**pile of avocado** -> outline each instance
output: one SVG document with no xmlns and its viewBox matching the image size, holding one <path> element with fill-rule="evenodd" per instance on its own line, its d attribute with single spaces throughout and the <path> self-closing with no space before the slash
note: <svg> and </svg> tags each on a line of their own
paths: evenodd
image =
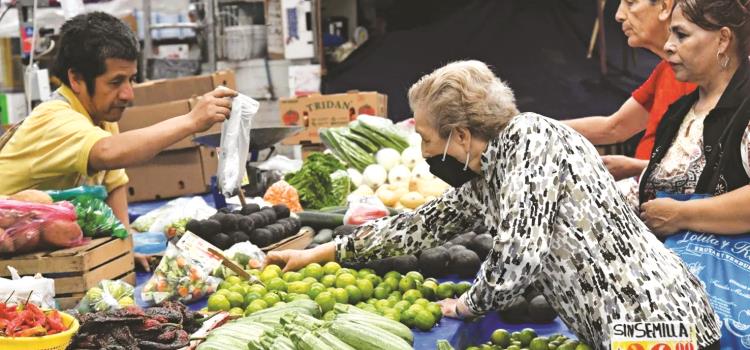
<svg viewBox="0 0 750 350">
<path fill-rule="evenodd" d="M 499 316 L 504 322 L 512 324 L 526 323 L 530 322 L 540 324 L 553 322 L 558 315 L 556 311 L 552 308 L 543 295 L 532 287 L 527 289 L 523 295 L 518 298 L 508 307 L 502 310 L 498 311 Z"/>
<path fill-rule="evenodd" d="M 442 246 L 429 249 L 422 252 L 419 257 L 418 264 L 420 271 L 427 276 L 434 277 L 442 277 L 448 274 L 456 274 L 464 278 L 474 277 L 478 271 L 482 262 L 487 256 L 492 248 L 493 240 L 492 236 L 488 233 L 476 233 L 477 229 L 473 231 L 462 234 L 454 238 Z"/>
<path fill-rule="evenodd" d="M 206 220 L 190 220 L 186 225 L 186 230 L 194 233 L 222 250 L 228 249 L 236 243 L 248 241 L 261 248 L 266 247 L 298 233 L 301 225 L 300 220 L 294 217 L 290 217 L 290 211 L 288 207 L 282 204 L 271 207 L 260 208 L 257 204 L 247 204 L 238 210 L 232 211 L 224 208 Z"/>
</svg>

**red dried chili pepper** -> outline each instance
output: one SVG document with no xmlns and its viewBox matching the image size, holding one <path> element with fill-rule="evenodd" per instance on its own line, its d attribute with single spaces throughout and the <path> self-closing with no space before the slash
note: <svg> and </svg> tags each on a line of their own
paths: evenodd
<svg viewBox="0 0 750 350">
<path fill-rule="evenodd" d="M 61 316 L 57 310 L 52 310 L 46 315 L 46 319 L 47 329 L 49 334 L 53 334 L 61 332 L 67 329 L 66 328 L 63 323 Z"/>
<path fill-rule="evenodd" d="M 19 337 L 24 337 L 43 336 L 47 334 L 47 331 L 45 327 L 41 326 L 34 326 L 36 327 L 29 328 L 16 333 L 14 336 Z"/>
</svg>

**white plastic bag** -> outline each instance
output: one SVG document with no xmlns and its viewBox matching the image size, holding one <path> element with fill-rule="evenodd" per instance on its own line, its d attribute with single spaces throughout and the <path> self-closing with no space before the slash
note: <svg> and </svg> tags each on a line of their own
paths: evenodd
<svg viewBox="0 0 750 350">
<path fill-rule="evenodd" d="M 388 209 L 377 196 L 366 196 L 353 194 L 348 196 L 348 208 L 344 217 L 344 224 L 357 226 L 389 215 Z"/>
<path fill-rule="evenodd" d="M 218 180 L 218 184 L 224 197 L 231 197 L 237 194 L 240 189 L 246 170 L 246 163 L 249 151 L 251 122 L 259 108 L 259 103 L 246 95 L 238 94 L 233 100 L 231 112 L 229 119 L 223 123 L 220 146 L 218 154 L 219 159 L 217 176 Z"/>
<path fill-rule="evenodd" d="M 136 230 L 140 232 L 161 232 L 166 233 L 169 226 L 174 223 L 184 219 L 191 219 L 202 220 L 207 218 L 216 213 L 217 210 L 208 205 L 202 197 L 197 196 L 190 198 L 178 198 L 167 203 L 163 206 L 137 218 L 131 225 Z"/>
<path fill-rule="evenodd" d="M 11 279 L 0 278 L 0 301 L 8 300 L 8 304 L 13 304 L 18 305 L 25 304 L 27 298 L 32 303 L 44 309 L 45 308 L 51 309 L 56 307 L 54 298 L 55 294 L 54 280 L 42 277 L 38 272 L 35 276 L 28 276 L 20 277 L 16 269 L 10 266 L 7 267 L 11 274 Z"/>
<path fill-rule="evenodd" d="M 304 161 L 297 159 L 291 159 L 282 155 L 276 155 L 264 162 L 257 165 L 258 169 L 269 171 L 278 171 L 285 175 L 286 174 L 295 172 L 299 171 L 302 167 Z"/>
</svg>

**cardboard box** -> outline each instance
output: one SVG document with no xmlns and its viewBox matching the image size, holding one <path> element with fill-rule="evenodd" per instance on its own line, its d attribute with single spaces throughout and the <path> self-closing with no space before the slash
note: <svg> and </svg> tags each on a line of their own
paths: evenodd
<svg viewBox="0 0 750 350">
<path fill-rule="evenodd" d="M 279 103 L 280 108 L 281 120 L 284 125 L 297 125 L 304 126 L 305 130 L 282 141 L 282 143 L 289 145 L 308 143 L 317 144 L 321 142 L 318 132 L 319 128 L 327 127 L 344 126 L 361 114 L 366 114 L 380 116 L 387 116 L 387 96 L 376 92 L 349 92 L 349 93 L 325 95 L 312 95 L 296 98 L 281 99 Z"/>
<path fill-rule="evenodd" d="M 176 100 L 176 101 L 140 106 L 127 107 L 121 119 L 118 123 L 120 132 L 124 132 L 137 129 L 148 127 L 171 118 L 189 113 L 191 109 L 191 105 L 189 100 Z M 192 140 L 192 135 L 190 137 L 183 139 L 167 148 L 167 150 L 174 150 L 194 147 L 196 146 Z"/>
<path fill-rule="evenodd" d="M 205 187 L 206 189 L 210 189 L 211 185 L 211 178 L 217 174 L 218 166 L 218 156 L 215 148 L 207 147 L 200 147 L 202 169 Z"/>
<path fill-rule="evenodd" d="M 11 125 L 17 123 L 22 120 L 27 116 L 27 102 L 23 93 L 0 93 L 0 124 Z"/>
<path fill-rule="evenodd" d="M 116 280 L 122 280 L 134 285 L 136 281 L 134 269 L 133 242 L 131 237 L 123 240 L 116 238 L 98 238 L 83 246 L 53 251 L 31 253 L 0 261 L 0 275 L 7 278 L 10 274 L 6 266 L 12 266 L 17 269 L 20 275 L 33 275 L 40 272 L 44 277 L 55 279 L 55 298 L 63 310 L 74 307 L 91 287 L 95 286 L 100 281 L 105 279 Z"/>
<path fill-rule="evenodd" d="M 236 90 L 236 83 L 233 71 L 219 71 L 212 74 L 172 79 L 164 79 L 145 82 L 134 86 L 134 106 L 142 106 L 187 99 L 204 94 L 211 91 L 216 87 L 223 85 Z"/>
<path fill-rule="evenodd" d="M 129 178 L 128 191 L 128 201 L 133 202 L 162 199 L 207 192 L 206 182 L 204 177 L 200 146 L 186 149 L 166 151 L 159 154 L 150 161 L 142 165 L 126 169 Z"/>
<path fill-rule="evenodd" d="M 295 235 L 282 240 L 266 247 L 260 249 L 265 252 L 274 251 L 279 251 L 293 249 L 304 249 L 312 243 L 313 237 L 313 232 L 307 229 L 303 229 Z"/>
</svg>

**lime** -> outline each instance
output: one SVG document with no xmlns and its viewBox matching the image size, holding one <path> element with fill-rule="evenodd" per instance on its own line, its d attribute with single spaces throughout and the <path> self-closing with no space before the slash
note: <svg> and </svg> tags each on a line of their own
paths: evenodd
<svg viewBox="0 0 750 350">
<path fill-rule="evenodd" d="M 228 290 L 231 292 L 233 292 L 241 294 L 245 294 L 245 289 L 242 285 L 238 284 L 233 284 Z"/>
<path fill-rule="evenodd" d="M 364 278 L 368 275 L 375 274 L 375 271 L 369 268 L 363 268 L 357 272 L 357 276 L 360 278 Z"/>
<path fill-rule="evenodd" d="M 375 303 L 375 307 L 378 311 L 382 311 L 381 312 L 386 309 L 391 308 L 391 303 L 387 300 L 379 300 Z"/>
<path fill-rule="evenodd" d="M 325 275 L 320 279 L 321 283 L 327 287 L 332 287 L 335 285 L 336 279 L 337 279 L 335 275 Z"/>
<path fill-rule="evenodd" d="M 394 309 L 399 310 L 399 312 L 402 312 L 407 309 L 411 306 L 411 305 L 412 304 L 405 300 L 401 300 L 391 307 Z"/>
<path fill-rule="evenodd" d="M 370 274 L 364 277 L 368 280 L 373 284 L 371 285 L 375 286 L 379 285 L 383 281 L 381 277 L 374 274 Z"/>
<path fill-rule="evenodd" d="M 287 284 L 287 292 L 289 293 L 300 294 L 304 294 L 306 295 L 310 290 L 310 284 L 307 283 L 302 281 L 296 281 Z"/>
<path fill-rule="evenodd" d="M 398 310 L 391 308 L 383 310 L 383 316 L 387 318 L 391 319 L 395 321 L 400 322 L 400 313 Z"/>
<path fill-rule="evenodd" d="M 421 306 L 426 308 L 430 303 L 429 300 L 428 300 L 424 298 L 419 298 L 412 303 L 416 305 L 421 305 Z"/>
<path fill-rule="evenodd" d="M 374 305 L 366 304 L 362 309 L 369 312 L 376 314 L 378 313 L 376 307 Z"/>
<path fill-rule="evenodd" d="M 338 270 L 342 268 L 341 267 L 338 263 L 334 262 L 327 262 L 323 267 L 324 273 L 327 274 L 331 275 L 335 275 Z"/>
<path fill-rule="evenodd" d="M 312 263 L 307 266 L 304 270 L 304 276 L 307 277 L 311 277 L 317 279 L 315 280 L 319 280 L 323 277 L 325 273 L 323 268 L 320 264 L 314 263 Z"/>
<path fill-rule="evenodd" d="M 411 310 L 415 315 L 420 311 L 426 311 L 424 307 L 422 305 L 414 304 L 413 304 L 406 310 Z"/>
<path fill-rule="evenodd" d="M 311 300 L 311 298 L 306 294 L 289 294 L 292 296 L 291 299 L 292 301 L 301 300 Z"/>
<path fill-rule="evenodd" d="M 372 297 L 374 290 L 374 289 L 373 285 L 371 281 L 366 279 L 358 279 L 356 283 L 357 288 L 358 287 L 362 294 L 362 299 L 368 299 Z"/>
<path fill-rule="evenodd" d="M 418 289 L 423 296 L 423 297 L 428 299 L 430 300 L 434 300 L 435 298 L 436 291 L 438 286 L 437 283 L 430 281 L 424 281 L 418 288 Z"/>
<path fill-rule="evenodd" d="M 518 341 L 520 338 L 520 332 L 516 331 L 511 333 L 511 340 L 514 341 Z"/>
<path fill-rule="evenodd" d="M 262 282 L 267 284 L 271 280 L 280 276 L 278 272 L 274 269 L 265 269 L 260 275 L 260 279 Z M 268 265 L 271 266 L 277 266 L 275 265 Z"/>
<path fill-rule="evenodd" d="M 290 299 L 290 294 L 284 291 L 277 291 L 274 293 L 278 294 L 282 301 L 283 302 L 288 302 Z"/>
<path fill-rule="evenodd" d="M 577 344 L 573 342 L 570 342 L 566 341 L 566 342 L 562 344 L 557 347 L 557 350 L 576 350 Z"/>
<path fill-rule="evenodd" d="M 512 346 L 508 346 L 505 350 L 521 350 L 521 347 L 517 345 L 510 345 Z"/>
<path fill-rule="evenodd" d="M 461 281 L 463 282 L 460 282 L 454 286 L 455 292 L 456 295 L 460 295 L 468 291 L 471 287 L 471 283 L 466 281 Z"/>
<path fill-rule="evenodd" d="M 421 310 L 416 313 L 414 319 L 414 325 L 418 328 L 423 331 L 428 331 L 433 328 L 436 322 L 435 316 L 430 312 L 426 310 Z"/>
<path fill-rule="evenodd" d="M 275 305 L 279 302 L 281 301 L 281 299 L 279 295 L 273 292 L 269 292 L 271 293 L 266 293 L 262 298 L 267 304 L 270 308 L 271 307 Z"/>
<path fill-rule="evenodd" d="M 404 276 L 406 277 L 401 278 L 398 284 L 400 292 L 405 292 L 408 290 L 416 289 L 417 284 L 413 278 L 408 276 Z"/>
<path fill-rule="evenodd" d="M 371 298 L 366 301 L 367 304 L 373 305 L 379 300 L 375 298 Z"/>
<path fill-rule="evenodd" d="M 249 288 L 248 293 L 253 292 L 255 292 L 261 295 L 262 296 L 266 294 L 267 293 L 267 289 L 262 285 L 258 284 L 256 284 L 249 286 Z"/>
<path fill-rule="evenodd" d="M 401 298 L 396 295 L 391 295 L 386 299 L 388 302 L 390 307 L 392 307 L 397 303 L 401 301 Z"/>
<path fill-rule="evenodd" d="M 420 284 L 424 282 L 424 276 L 420 273 L 416 271 L 411 271 L 406 274 L 406 277 L 410 277 L 411 278 L 418 284 Z"/>
<path fill-rule="evenodd" d="M 438 285 L 436 292 L 437 298 L 440 300 L 444 299 L 453 298 L 455 294 L 454 287 L 454 283 L 452 282 L 445 282 Z"/>
<path fill-rule="evenodd" d="M 349 300 L 347 291 L 343 288 L 337 288 L 333 291 L 333 295 L 337 303 L 348 304 L 348 300 Z"/>
<path fill-rule="evenodd" d="M 336 284 L 335 284 L 337 288 L 345 288 L 346 286 L 355 285 L 356 283 L 356 277 L 354 277 L 354 275 L 347 273 L 341 273 L 343 274 L 338 274 L 336 277 Z"/>
<path fill-rule="evenodd" d="M 392 276 L 388 277 L 386 277 L 383 282 L 383 283 L 388 285 L 389 286 L 391 290 L 398 290 L 399 288 L 399 279 L 396 278 Z"/>
<path fill-rule="evenodd" d="M 326 312 L 325 313 L 323 316 L 323 320 L 326 321 L 333 321 L 336 317 L 337 314 L 332 310 L 330 310 Z"/>
<path fill-rule="evenodd" d="M 233 285 L 225 281 L 221 281 L 218 286 L 218 290 L 226 290 L 230 288 Z"/>
<path fill-rule="evenodd" d="M 528 328 L 521 330 L 518 340 L 521 342 L 522 346 L 526 347 L 530 344 L 533 339 L 537 337 L 537 336 L 536 332 L 532 329 Z"/>
<path fill-rule="evenodd" d="M 208 298 L 207 305 L 209 311 L 229 311 L 232 306 L 228 299 L 223 295 L 215 294 Z"/>
<path fill-rule="evenodd" d="M 241 283 L 242 281 L 238 276 L 234 276 L 234 275 L 226 278 L 225 281 L 226 282 L 229 284 L 234 285 Z"/>
<path fill-rule="evenodd" d="M 240 307 L 242 307 L 244 303 L 244 298 L 242 294 L 237 292 L 230 292 L 228 296 L 226 296 L 226 298 L 230 303 L 233 308 Z"/>
<path fill-rule="evenodd" d="M 279 265 L 271 264 L 269 265 L 267 265 L 263 270 L 263 272 L 271 270 L 271 271 L 275 271 L 278 275 L 281 275 L 282 271 L 281 267 Z"/>
<path fill-rule="evenodd" d="M 322 292 L 313 300 L 320 306 L 322 311 L 325 312 L 332 310 L 335 305 L 336 301 L 333 295 L 329 292 Z"/>
<path fill-rule="evenodd" d="M 251 315 L 251 314 L 261 310 L 265 309 L 267 305 L 266 305 L 264 301 L 260 300 L 254 300 L 245 310 L 245 316 Z"/>
<path fill-rule="evenodd" d="M 283 274 L 283 280 L 287 282 L 290 282 L 301 281 L 303 278 L 302 274 L 298 272 L 290 271 Z"/>
<path fill-rule="evenodd" d="M 470 346 L 465 349 L 466 350 L 482 350 L 479 347 L 475 346 Z"/>
<path fill-rule="evenodd" d="M 392 277 L 396 279 L 396 280 L 400 280 L 402 276 L 399 272 L 395 271 L 389 271 L 382 277 L 385 279 Z"/>
<path fill-rule="evenodd" d="M 220 289 L 213 294 L 216 294 L 221 295 L 228 296 L 230 292 L 228 289 Z"/>
<path fill-rule="evenodd" d="M 375 288 L 373 292 L 373 296 L 377 299 L 383 299 L 387 298 L 391 291 L 392 290 L 390 286 L 384 282 Z"/>
<path fill-rule="evenodd" d="M 435 303 L 431 303 L 424 309 L 431 312 L 435 317 L 437 321 L 440 321 L 443 315 L 441 306 Z"/>
<path fill-rule="evenodd" d="M 413 322 L 416 315 L 416 312 L 411 309 L 407 309 L 401 313 L 401 317 L 400 318 L 402 323 L 409 327 L 411 327 L 415 324 Z"/>
<path fill-rule="evenodd" d="M 366 304 L 367 306 L 367 303 L 363 301 L 358 302 L 355 306 L 357 306 L 355 307 L 362 309 Z"/>
<path fill-rule="evenodd" d="M 549 342 L 547 338 L 543 337 L 537 337 L 533 339 L 532 339 L 529 345 L 529 350 L 549 350 Z"/>
<path fill-rule="evenodd" d="M 357 303 L 361 300 L 363 299 L 363 295 L 359 288 L 354 285 L 348 285 L 344 288 L 348 295 L 348 302 L 352 304 L 356 304 Z"/>
<path fill-rule="evenodd" d="M 408 290 L 403 293 L 403 300 L 405 300 L 409 302 L 409 303 L 413 303 L 418 299 L 422 298 L 422 294 L 419 290 L 413 289 L 409 290 Z"/>
<path fill-rule="evenodd" d="M 326 287 L 322 284 L 318 282 L 311 284 L 310 287 L 309 292 L 307 293 L 310 298 L 314 299 L 322 292 L 326 290 Z"/>
<path fill-rule="evenodd" d="M 238 307 L 234 307 L 229 310 L 229 314 L 232 316 L 236 316 L 239 317 L 243 316 L 244 312 L 244 311 L 242 308 Z"/>
<path fill-rule="evenodd" d="M 490 339 L 493 344 L 496 345 L 503 347 L 508 347 L 510 344 L 511 340 L 511 336 L 509 332 L 503 329 L 496 329 L 492 334 Z"/>
<path fill-rule="evenodd" d="M 259 299 L 263 298 L 262 297 L 261 295 L 255 292 L 253 292 L 246 294 L 244 297 L 244 304 L 242 305 L 246 306 L 248 305 L 253 301 Z"/>
<path fill-rule="evenodd" d="M 265 283 L 266 283 L 266 286 L 269 291 L 286 291 L 287 289 L 287 283 L 279 277 L 276 277 Z"/>
<path fill-rule="evenodd" d="M 341 274 L 346 273 L 357 276 L 357 271 L 354 270 L 349 268 L 340 268 L 336 273 L 337 276 Z"/>
<path fill-rule="evenodd" d="M 582 343 L 576 346 L 575 350 L 591 350 L 592 348 L 586 344 L 582 344 Z M 529 350 L 533 350 L 535 349 L 531 349 Z"/>
<path fill-rule="evenodd" d="M 400 291 L 396 290 L 390 293 L 388 297 L 390 298 L 392 297 L 397 299 L 400 300 L 402 299 L 402 293 Z"/>
<path fill-rule="evenodd" d="M 559 343 L 553 342 L 552 342 L 548 344 L 548 350 L 557 350 L 557 349 L 559 345 Z"/>
<path fill-rule="evenodd" d="M 302 282 L 304 282 L 308 284 L 317 283 L 318 281 L 317 279 L 310 277 L 304 277 L 302 280 Z"/>
</svg>

